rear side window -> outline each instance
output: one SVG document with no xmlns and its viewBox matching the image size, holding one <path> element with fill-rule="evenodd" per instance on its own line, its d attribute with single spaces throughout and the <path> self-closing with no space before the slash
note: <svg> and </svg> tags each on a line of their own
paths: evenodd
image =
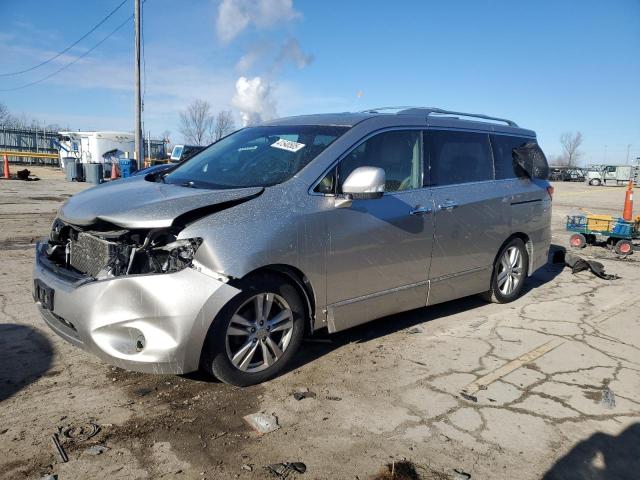
<svg viewBox="0 0 640 480">
<path fill-rule="evenodd" d="M 534 140 L 529 138 L 500 135 L 491 135 L 491 142 L 493 150 L 495 166 L 496 179 L 505 179 L 521 177 L 536 178 L 540 178 L 544 179 L 548 178 L 548 164 L 543 152 Z"/>
<path fill-rule="evenodd" d="M 428 180 L 430 185 L 437 186 L 493 180 L 493 165 L 488 134 L 452 131 L 441 131 L 429 130 L 426 134 L 426 142 L 430 165 L 429 176 Z"/>
<path fill-rule="evenodd" d="M 524 174 L 517 165 L 514 158 L 514 150 L 524 146 L 530 139 L 518 137 L 502 135 L 491 135 L 491 142 L 493 151 L 495 166 L 495 179 L 502 179 L 516 178 Z"/>
</svg>

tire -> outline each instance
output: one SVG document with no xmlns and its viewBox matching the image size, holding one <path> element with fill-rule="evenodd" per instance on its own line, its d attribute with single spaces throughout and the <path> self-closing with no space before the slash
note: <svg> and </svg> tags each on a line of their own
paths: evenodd
<svg viewBox="0 0 640 480">
<path fill-rule="evenodd" d="M 621 255 L 629 255 L 634 252 L 633 251 L 633 245 L 631 241 L 624 239 L 620 239 L 622 240 L 618 240 L 615 244 L 614 250 L 616 254 Z"/>
<path fill-rule="evenodd" d="M 575 233 L 570 236 L 569 242 L 570 246 L 575 249 L 580 249 L 584 248 L 587 244 L 587 240 L 585 236 L 583 234 L 579 233 Z"/>
<path fill-rule="evenodd" d="M 586 243 L 589 245 L 595 245 L 597 241 L 597 238 L 595 234 L 587 234 L 585 235 Z"/>
<path fill-rule="evenodd" d="M 589 183 L 590 185 L 595 186 L 599 186 L 601 185 L 601 181 L 598 179 L 592 179 Z"/>
<path fill-rule="evenodd" d="M 521 295 L 528 272 L 529 257 L 524 242 L 518 238 L 513 238 L 501 248 L 495 260 L 491 280 L 491 286 L 490 290 L 481 295 L 486 300 L 493 303 L 508 303 L 514 301 Z M 511 273 L 516 273 L 517 277 L 517 284 L 511 289 L 505 289 L 504 279 L 500 278 L 505 267 L 502 260 L 511 253 L 514 248 L 519 254 L 519 273 L 514 267 L 507 275 Z"/>
<path fill-rule="evenodd" d="M 225 383 L 240 386 L 248 386 L 263 382 L 278 376 L 288 365 L 298 349 L 303 339 L 306 314 L 303 301 L 296 287 L 290 284 L 285 277 L 275 274 L 259 274 L 243 280 L 237 286 L 241 291 L 224 306 L 214 320 L 205 340 L 201 358 L 201 365 L 206 371 Z M 269 310 L 269 315 L 261 317 L 264 324 L 260 324 L 257 319 L 259 309 Z M 277 322 L 273 323 L 279 315 L 283 318 Z"/>
</svg>

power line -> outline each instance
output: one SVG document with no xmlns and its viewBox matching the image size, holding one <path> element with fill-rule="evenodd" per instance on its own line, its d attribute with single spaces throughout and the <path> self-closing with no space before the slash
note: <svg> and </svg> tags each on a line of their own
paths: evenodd
<svg viewBox="0 0 640 480">
<path fill-rule="evenodd" d="M 128 0 L 123 0 L 122 2 L 96 25 L 81 37 L 73 43 L 57 54 L 34 66 L 20 71 L 5 73 L 0 73 L 0 77 L 13 76 L 29 72 L 49 63 L 54 60 L 58 58 L 65 53 L 75 46 L 87 37 L 103 24 L 121 8 Z"/>
<path fill-rule="evenodd" d="M 6 89 L 0 89 L 0 92 L 7 92 L 14 91 L 26 88 L 35 85 L 44 81 L 52 77 L 65 70 L 80 60 L 88 55 L 98 47 L 130 21 L 134 17 L 131 14 L 127 19 L 91 48 L 64 66 L 48 75 L 37 80 L 17 87 Z"/>
</svg>

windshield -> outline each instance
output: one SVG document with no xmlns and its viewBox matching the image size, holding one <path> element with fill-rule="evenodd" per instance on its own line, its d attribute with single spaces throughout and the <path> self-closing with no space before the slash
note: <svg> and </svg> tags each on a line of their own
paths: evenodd
<svg viewBox="0 0 640 480">
<path fill-rule="evenodd" d="M 342 134 L 347 131 L 349 127 L 329 126 L 267 126 L 245 128 L 222 139 L 196 155 L 164 177 L 164 182 L 199 188 L 235 188 L 255 186 L 269 186 L 284 182 L 294 175 L 309 163 Z"/>
</svg>

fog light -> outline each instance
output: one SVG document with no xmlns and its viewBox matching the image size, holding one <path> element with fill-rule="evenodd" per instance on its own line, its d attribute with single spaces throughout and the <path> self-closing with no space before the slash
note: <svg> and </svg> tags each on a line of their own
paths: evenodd
<svg viewBox="0 0 640 480">
<path fill-rule="evenodd" d="M 145 339 L 144 335 L 139 335 L 136 341 L 135 347 L 137 352 L 141 352 L 145 347 L 146 343 L 146 339 Z"/>
</svg>

